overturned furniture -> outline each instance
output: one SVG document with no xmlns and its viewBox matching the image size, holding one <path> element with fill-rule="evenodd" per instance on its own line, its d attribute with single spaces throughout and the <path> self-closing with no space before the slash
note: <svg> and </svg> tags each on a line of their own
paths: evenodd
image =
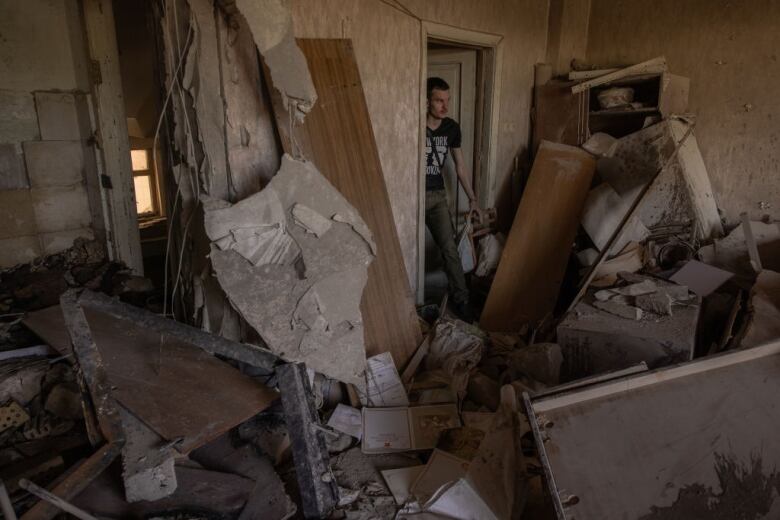
<svg viewBox="0 0 780 520">
<path fill-rule="evenodd" d="M 642 374 L 629 376 L 572 391 L 526 400 L 526 406 L 559 520 L 582 518 L 650 520 L 672 518 L 777 518 L 780 502 L 776 490 L 779 481 L 780 447 L 776 441 L 780 415 L 780 340 L 754 348 L 740 350 Z"/>
</svg>

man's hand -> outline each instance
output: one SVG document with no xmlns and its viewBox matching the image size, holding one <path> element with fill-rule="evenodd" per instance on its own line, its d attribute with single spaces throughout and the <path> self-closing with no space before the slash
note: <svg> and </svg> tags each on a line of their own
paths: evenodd
<svg viewBox="0 0 780 520">
<path fill-rule="evenodd" d="M 477 200 L 473 198 L 470 202 L 470 214 L 476 215 L 477 218 L 480 224 L 484 223 L 485 216 L 484 211 L 480 208 Z"/>
</svg>

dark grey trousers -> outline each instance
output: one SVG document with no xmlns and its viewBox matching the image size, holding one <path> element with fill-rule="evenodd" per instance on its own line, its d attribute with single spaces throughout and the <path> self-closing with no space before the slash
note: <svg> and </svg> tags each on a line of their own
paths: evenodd
<svg viewBox="0 0 780 520">
<path fill-rule="evenodd" d="M 440 250 L 444 261 L 444 268 L 449 284 L 449 291 L 454 302 L 461 304 L 468 302 L 469 294 L 466 284 L 465 277 L 455 241 L 454 233 L 445 190 L 426 191 L 425 206 L 425 222 L 433 237 L 436 244 Z"/>
</svg>

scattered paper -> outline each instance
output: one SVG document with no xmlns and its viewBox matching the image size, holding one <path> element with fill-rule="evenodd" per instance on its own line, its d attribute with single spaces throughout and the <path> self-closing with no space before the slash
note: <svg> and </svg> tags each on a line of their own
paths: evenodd
<svg viewBox="0 0 780 520">
<path fill-rule="evenodd" d="M 339 403 L 327 423 L 331 428 L 354 437 L 360 440 L 362 436 L 362 414 L 358 409 Z"/>
<path fill-rule="evenodd" d="M 361 396 L 363 406 L 380 407 L 404 407 L 409 406 L 409 400 L 390 352 L 386 352 L 367 359 L 366 378 L 366 394 Z"/>
<path fill-rule="evenodd" d="M 417 498 L 420 503 L 424 503 L 429 499 L 443 486 L 448 483 L 459 479 L 465 476 L 469 466 L 469 461 L 460 458 L 441 450 L 435 449 L 434 450 L 423 470 L 415 481 L 411 488 L 411 493 Z"/>
<path fill-rule="evenodd" d="M 421 465 L 409 467 L 380 471 L 398 506 L 404 504 L 411 495 L 411 489 L 412 485 L 426 466 Z"/>
<path fill-rule="evenodd" d="M 734 276 L 732 273 L 692 259 L 669 279 L 678 284 L 686 286 L 700 297 L 705 297 L 713 292 L 727 281 Z"/>
<path fill-rule="evenodd" d="M 443 430 L 461 426 L 457 408 L 453 403 L 444 405 L 424 406 L 408 408 L 363 408 L 363 435 L 361 449 L 364 453 L 386 453 L 398 451 L 434 449 Z"/>
</svg>

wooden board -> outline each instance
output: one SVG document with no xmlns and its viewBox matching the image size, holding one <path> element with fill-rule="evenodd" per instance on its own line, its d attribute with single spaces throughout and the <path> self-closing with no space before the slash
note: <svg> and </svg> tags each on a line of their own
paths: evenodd
<svg viewBox="0 0 780 520">
<path fill-rule="evenodd" d="M 584 204 L 595 169 L 595 161 L 590 154 L 578 148 L 544 141 L 540 146 L 530 174 L 530 178 L 517 212 L 480 320 L 482 328 L 489 331 L 517 331 L 525 323 L 537 323 L 553 312 Z"/>
<path fill-rule="evenodd" d="M 637 519 L 650 520 L 673 519 L 776 519 L 780 508 L 780 498 L 774 490 L 780 480 L 780 445 L 777 441 L 780 413 L 780 341 L 702 359 L 674 367 L 628 377 L 575 391 L 533 400 L 533 412 L 545 433 L 544 447 L 554 481 L 564 497 L 576 496 L 565 509 L 566 519 Z"/>
<path fill-rule="evenodd" d="M 92 309 L 84 309 L 93 337 L 106 367 L 113 397 L 166 440 L 183 439 L 176 447 L 178 451 L 185 453 L 205 443 L 262 411 L 277 397 L 276 392 L 250 379 L 231 366 L 200 349 L 179 339 L 135 326 L 132 322 L 118 319 Z M 63 354 L 71 353 L 70 341 L 60 306 L 54 306 L 30 314 L 23 323 L 49 344 Z"/>
<path fill-rule="evenodd" d="M 371 230 L 377 245 L 377 257 L 369 267 L 367 284 L 363 294 L 361 309 L 365 326 L 365 340 L 367 357 L 390 351 L 397 366 L 402 367 L 413 354 L 422 339 L 392 211 L 351 41 L 338 39 L 299 39 L 298 44 L 306 57 L 318 97 L 316 104 L 302 125 L 294 125 L 290 136 L 290 119 L 276 90 L 272 91 L 274 109 L 284 150 L 294 156 L 300 151 L 305 158 L 312 161 L 319 170 L 357 210 Z"/>
</svg>

